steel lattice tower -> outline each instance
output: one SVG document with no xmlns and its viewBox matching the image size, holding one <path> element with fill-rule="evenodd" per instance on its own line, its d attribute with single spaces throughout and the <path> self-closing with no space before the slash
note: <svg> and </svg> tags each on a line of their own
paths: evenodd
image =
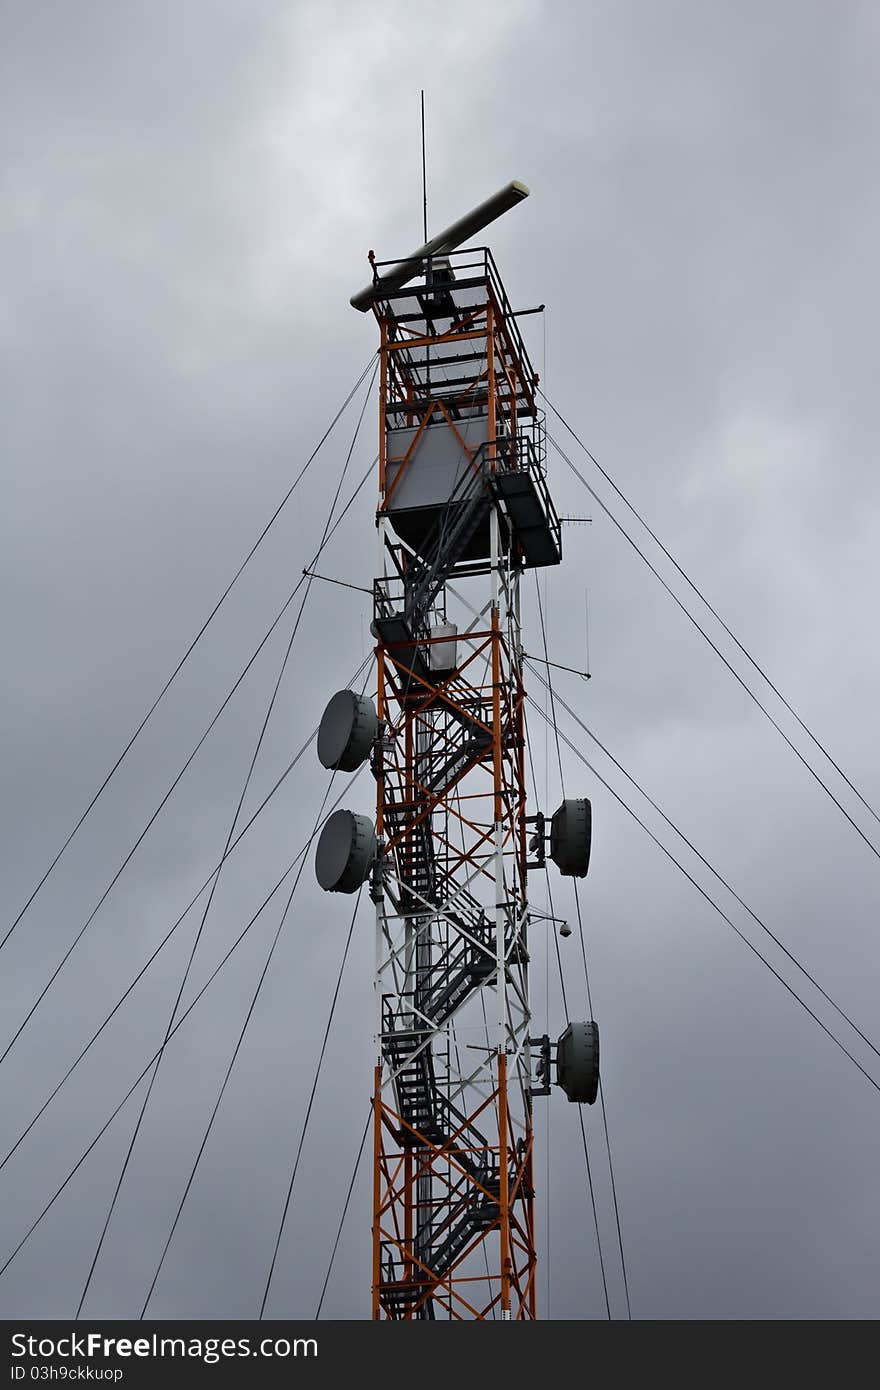
<svg viewBox="0 0 880 1390">
<path fill-rule="evenodd" d="M 537 378 L 490 251 L 435 249 L 430 242 L 409 264 L 373 263 L 374 284 L 357 305 L 372 308 L 379 326 L 378 576 L 373 583 L 377 705 L 343 692 L 367 718 L 353 762 L 323 756 L 327 766 L 353 767 L 369 753 L 377 789 L 375 827 L 348 812 L 341 850 L 327 830 L 322 885 L 352 891 L 369 875 L 375 914 L 375 1075 L 373 1105 L 373 1237 L 372 1316 L 377 1319 L 536 1318 L 532 1096 L 549 1093 L 549 1039 L 530 1036 L 528 868 L 544 862 L 543 817 L 527 817 L 520 585 L 524 570 L 561 562 L 561 528 L 546 486 L 543 423 L 536 404 Z M 567 846 L 589 843 L 589 802 L 566 802 L 554 820 L 554 857 L 564 873 L 586 873 L 586 861 L 563 866 Z"/>
<path fill-rule="evenodd" d="M 373 1317 L 431 1317 L 442 1308 L 448 1317 L 536 1316 L 528 947 L 527 853 L 520 584 L 523 565 L 559 562 L 559 529 L 543 481 L 543 449 L 535 402 L 536 378 L 489 251 L 434 262 L 426 279 L 375 304 L 380 330 L 380 444 L 378 521 L 383 574 L 375 585 L 379 718 L 385 727 L 377 767 L 377 827 L 386 859 L 381 893 L 376 894 L 376 1000 L 381 1047 L 374 1096 L 374 1212 Z"/>
</svg>

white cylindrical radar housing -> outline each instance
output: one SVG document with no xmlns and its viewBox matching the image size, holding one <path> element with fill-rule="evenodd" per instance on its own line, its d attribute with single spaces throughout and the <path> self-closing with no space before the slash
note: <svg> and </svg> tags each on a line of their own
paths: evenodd
<svg viewBox="0 0 880 1390">
<path fill-rule="evenodd" d="M 350 772 L 356 770 L 368 758 L 378 731 L 378 720 L 374 704 L 370 697 L 347 690 L 336 692 L 329 702 L 320 723 L 317 740 L 318 759 L 325 768 Z"/>
<path fill-rule="evenodd" d="M 374 825 L 368 817 L 340 809 L 330 816 L 324 826 L 318 841 L 315 860 L 316 877 L 319 884 L 325 891 L 351 893 L 357 892 L 368 876 L 376 857 L 377 841 Z"/>
<path fill-rule="evenodd" d="M 372 283 L 350 298 L 351 306 L 365 313 L 379 297 L 403 286 L 420 274 L 425 260 L 431 256 L 451 252 L 528 196 L 530 191 L 524 183 L 514 180 L 507 184 L 482 203 L 420 247 L 409 257 L 388 270 L 376 283 Z"/>
<path fill-rule="evenodd" d="M 592 826 L 591 803 L 587 798 L 564 800 L 552 817 L 550 835 L 550 856 L 563 876 L 586 877 L 590 859 Z"/>
<path fill-rule="evenodd" d="M 557 1083 L 566 1094 L 570 1103 L 593 1104 L 597 1098 L 599 1079 L 599 1035 L 597 1023 L 591 1021 L 570 1023 L 558 1039 L 556 1053 Z"/>
</svg>

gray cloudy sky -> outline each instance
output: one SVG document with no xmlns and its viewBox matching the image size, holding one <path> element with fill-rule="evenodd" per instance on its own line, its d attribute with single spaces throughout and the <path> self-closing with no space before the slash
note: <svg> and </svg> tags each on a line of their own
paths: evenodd
<svg viewBox="0 0 880 1390">
<path fill-rule="evenodd" d="M 396 3 L 7 3 L 0 5 L 0 328 L 4 438 L 0 552 L 2 619 L 2 906 L 11 921 L 376 346 L 374 325 L 347 304 L 366 277 L 366 250 L 403 255 L 421 238 L 417 92 L 427 88 L 430 222 L 435 230 L 513 176 L 534 196 L 493 230 L 492 247 L 516 304 L 547 303 L 546 327 L 526 321 L 548 393 L 875 806 L 880 802 L 876 620 L 880 518 L 876 376 L 880 18 L 871 3 Z M 566 756 L 566 789 L 592 795 L 596 838 L 585 898 L 592 981 L 634 1314 L 640 1317 L 873 1317 L 878 1312 L 878 1095 L 578 762 Z M 557 458 L 550 473 L 560 512 L 595 514 L 594 525 L 569 531 L 564 567 L 547 577 L 552 655 L 580 666 L 588 586 L 592 683 L 559 675 L 559 690 L 869 1035 L 876 1036 L 878 863 Z M 151 1306 L 153 1316 L 251 1317 L 257 1312 L 352 905 L 320 897 L 309 863 Z M 354 427 L 351 413 L 2 954 L 3 1038 L 13 1033 L 312 554 Z M 286 640 L 283 628 L 268 647 L 0 1071 L 4 1153 L 217 860 Z M 137 1316 L 281 910 L 273 903 L 169 1049 L 85 1308 L 91 1315 Z M 359 921 L 267 1312 L 313 1317 L 368 1101 L 372 932 Z M 157 1045 L 197 926 L 191 914 L 105 1035 L 0 1174 L 0 1264 L 7 1257 Z M 130 1103 L 0 1280 L 2 1316 L 73 1316 L 136 1115 Z M 563 1319 L 604 1316 L 575 1112 L 556 1093 L 541 1113 L 542 1311 Z M 247 802 L 254 807 L 368 649 L 361 595 L 315 586 Z M 200 984 L 309 832 L 325 784 L 310 753 L 228 865 L 195 962 Z M 359 1179 L 323 1312 L 360 1319 L 369 1311 L 369 1187 Z M 373 575 L 372 498 L 365 493 L 338 532 L 322 567 L 361 585 Z M 613 1312 L 624 1312 L 599 1115 L 587 1114 Z M 548 1023 L 541 961 L 535 979 L 536 1023 L 557 1034 L 564 1020 L 554 981 Z M 562 943 L 574 1013 L 585 1013 L 575 937 Z M 350 476 L 360 477 L 375 450 L 372 403 Z M 878 846 L 880 829 L 836 780 L 833 787 Z M 840 1032 L 866 1066 L 873 1054 Z M 366 780 L 350 804 L 369 809 Z"/>
</svg>

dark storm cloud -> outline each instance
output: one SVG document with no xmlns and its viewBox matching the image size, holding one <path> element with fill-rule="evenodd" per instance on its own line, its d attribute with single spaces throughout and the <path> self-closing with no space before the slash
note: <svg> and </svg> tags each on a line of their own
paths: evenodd
<svg viewBox="0 0 880 1390">
<path fill-rule="evenodd" d="M 868 5 L 531 4 L 415 10 L 397 5 L 97 5 L 7 7 L 2 22 L 2 293 L 4 504 L 0 517 L 3 654 L 3 902 L 11 920 L 376 346 L 371 324 L 350 312 L 347 296 L 364 281 L 366 250 L 405 254 L 420 237 L 418 88 L 428 88 L 429 216 L 438 227 L 511 176 L 532 186 L 532 199 L 493 230 L 493 248 L 516 305 L 547 302 L 546 334 L 529 319 L 530 347 L 548 392 L 875 805 L 880 788 L 874 727 L 880 680 L 874 632 L 880 531 L 875 455 L 877 16 Z M 564 747 L 565 790 L 593 796 L 596 852 L 583 900 L 634 1312 L 642 1317 L 872 1316 L 875 1312 L 877 1095 Z M 558 689 L 870 1035 L 875 1011 L 877 863 L 558 459 L 550 458 L 558 510 L 595 517 L 566 536 L 566 564 L 547 579 L 551 657 L 582 664 L 584 588 L 590 591 L 591 685 L 560 675 Z M 309 865 L 150 1309 L 155 1315 L 251 1316 L 257 1311 L 351 909 L 319 897 Z M 313 553 L 354 427 L 349 415 L 77 841 L 3 952 L 3 1033 L 11 1035 Z M 10 1143 L 218 859 L 290 626 L 271 643 L 0 1073 Z M 89 1296 L 88 1311 L 114 1317 L 138 1313 L 282 908 L 276 900 L 171 1045 Z M 313 1316 L 369 1094 L 371 933 L 359 922 L 268 1311 Z M 2 1173 L 1 1255 L 10 1251 L 158 1044 L 198 922 L 192 913 L 90 1057 Z M 73 1314 L 137 1110 L 133 1100 L 0 1282 L 5 1316 Z M 361 596 L 326 586 L 312 592 L 248 802 L 254 807 L 367 651 Z M 554 1095 L 538 1169 L 551 1238 L 539 1289 L 553 1317 L 603 1315 L 575 1109 Z M 309 754 L 223 874 L 190 989 L 202 982 L 308 834 L 326 784 Z M 369 1193 L 359 1181 L 324 1313 L 359 1318 L 367 1312 Z M 375 548 L 368 490 L 342 526 L 322 569 L 369 583 Z M 615 1310 L 623 1308 L 599 1115 L 586 1117 Z M 562 1027 L 557 985 L 545 1020 L 542 945 L 534 980 L 538 1030 Z M 563 944 L 573 1014 L 586 1010 L 576 937 Z M 374 453 L 372 407 L 348 477 L 352 487 Z M 552 429 L 579 468 L 612 500 L 559 425 Z M 757 941 L 757 929 L 715 884 L 722 905 Z M 536 713 L 531 720 L 544 796 L 544 733 Z M 555 884 L 556 912 L 572 915 L 571 890 Z M 530 650 L 540 650 L 530 579 Z M 549 801 L 559 792 L 550 744 Z M 368 808 L 366 781 L 350 804 Z"/>
</svg>

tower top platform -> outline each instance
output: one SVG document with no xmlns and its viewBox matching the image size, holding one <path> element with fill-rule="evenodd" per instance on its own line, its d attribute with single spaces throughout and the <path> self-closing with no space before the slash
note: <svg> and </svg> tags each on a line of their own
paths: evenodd
<svg viewBox="0 0 880 1390">
<path fill-rule="evenodd" d="M 488 406 L 487 340 L 490 335 L 495 343 L 495 398 L 500 411 L 507 416 L 535 419 L 538 379 L 490 249 L 466 248 L 441 255 L 411 258 L 414 278 L 402 288 L 389 290 L 381 285 L 383 270 L 404 265 L 407 261 L 372 261 L 377 292 L 371 308 L 384 328 L 392 366 L 387 408 L 390 414 L 408 415 L 426 408 L 431 400 L 447 402 L 454 419 L 484 414 Z"/>
</svg>

